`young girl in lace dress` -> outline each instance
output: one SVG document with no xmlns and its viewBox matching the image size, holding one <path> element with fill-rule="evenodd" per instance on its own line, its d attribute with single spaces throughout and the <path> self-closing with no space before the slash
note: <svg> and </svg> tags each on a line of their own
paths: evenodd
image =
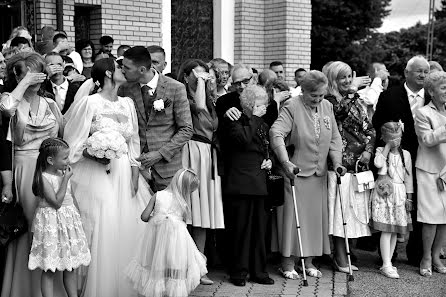
<svg viewBox="0 0 446 297">
<path fill-rule="evenodd" d="M 53 296 L 53 278 L 56 270 L 63 271 L 64 284 L 66 292 L 69 297 L 78 297 L 75 269 L 82 265 L 88 266 L 91 258 L 90 253 L 78 210 L 75 205 L 77 200 L 71 195 L 71 186 L 70 179 L 73 173 L 68 163 L 69 148 L 67 143 L 59 138 L 50 138 L 43 141 L 40 148 L 35 171 L 32 188 L 33 192 L 40 200 L 32 225 L 33 239 L 29 257 L 28 268 L 33 271 L 38 268 L 42 270 L 41 285 L 43 297 Z"/>
<path fill-rule="evenodd" d="M 399 278 L 396 267 L 392 266 L 391 259 L 396 246 L 397 234 L 405 234 L 411 230 L 411 222 L 409 212 L 412 207 L 413 182 L 411 157 L 409 152 L 400 148 L 403 125 L 401 122 L 388 122 L 383 125 L 381 129 L 382 137 L 386 144 L 384 148 L 379 146 L 376 150 L 374 162 L 378 170 L 378 178 L 371 198 L 372 210 L 371 226 L 376 230 L 381 231 L 380 248 L 383 264 L 380 269 L 381 273 L 390 278 Z"/>
<path fill-rule="evenodd" d="M 142 240 L 133 259 L 126 269 L 126 274 L 139 294 L 148 297 L 186 297 L 199 285 L 201 277 L 207 273 L 205 256 L 200 253 L 188 232 L 185 221 L 190 214 L 185 198 L 198 188 L 198 179 L 196 174 L 189 169 L 181 169 L 175 174 L 171 183 L 165 190 L 157 192 L 141 215 L 141 219 L 148 223 Z"/>
</svg>

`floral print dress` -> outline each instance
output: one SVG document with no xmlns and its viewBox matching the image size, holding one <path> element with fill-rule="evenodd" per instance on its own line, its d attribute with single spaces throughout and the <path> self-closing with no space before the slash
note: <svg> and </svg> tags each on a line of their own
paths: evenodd
<svg viewBox="0 0 446 297">
<path fill-rule="evenodd" d="M 343 147 L 343 166 L 345 166 L 349 172 L 354 172 L 356 163 L 359 159 L 362 153 L 366 151 L 373 153 L 374 146 L 376 138 L 376 134 L 371 122 L 369 120 L 367 114 L 362 107 L 359 101 L 359 95 L 356 93 L 347 95 L 339 101 L 332 95 L 327 95 L 325 98 L 333 104 L 334 112 L 342 139 Z"/>
</svg>

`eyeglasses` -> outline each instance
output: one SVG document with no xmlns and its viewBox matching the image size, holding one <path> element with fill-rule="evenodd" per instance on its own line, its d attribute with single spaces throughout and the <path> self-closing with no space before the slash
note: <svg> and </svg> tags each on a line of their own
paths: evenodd
<svg viewBox="0 0 446 297">
<path fill-rule="evenodd" d="M 245 79 L 241 81 L 234 82 L 232 83 L 233 85 L 238 87 L 242 85 L 241 84 L 247 85 L 248 84 L 249 84 L 252 78 L 252 76 L 249 78 Z"/>
</svg>

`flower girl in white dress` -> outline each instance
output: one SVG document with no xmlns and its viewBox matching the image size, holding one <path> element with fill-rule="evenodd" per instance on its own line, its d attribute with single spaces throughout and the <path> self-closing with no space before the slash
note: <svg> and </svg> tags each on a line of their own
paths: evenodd
<svg viewBox="0 0 446 297">
<path fill-rule="evenodd" d="M 125 272 L 139 294 L 148 297 L 186 297 L 199 285 L 201 277 L 207 273 L 205 256 L 200 253 L 188 231 L 185 221 L 190 214 L 190 210 L 184 198 L 198 188 L 198 176 L 189 169 L 181 169 L 175 175 L 171 183 L 165 190 L 157 192 L 141 215 L 143 221 L 148 222 L 142 240 L 139 244 L 135 256 L 128 266 Z"/>
<path fill-rule="evenodd" d="M 48 138 L 42 142 L 39 152 L 32 188 L 33 192 L 40 199 L 32 224 L 33 239 L 29 257 L 28 268 L 32 270 L 39 269 L 43 270 L 41 278 L 41 288 L 43 297 L 50 297 L 54 296 L 53 287 L 54 276 L 56 270 L 63 271 L 64 286 L 68 297 L 77 297 L 77 287 L 75 269 L 81 266 L 88 266 L 91 259 L 90 253 L 79 213 L 75 205 L 77 200 L 72 196 L 70 179 L 73 173 L 68 163 L 69 148 L 67 143 L 59 138 Z"/>
</svg>

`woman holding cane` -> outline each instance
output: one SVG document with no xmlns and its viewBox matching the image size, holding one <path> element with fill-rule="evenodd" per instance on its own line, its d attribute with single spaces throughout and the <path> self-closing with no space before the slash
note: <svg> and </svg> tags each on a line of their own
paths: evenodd
<svg viewBox="0 0 446 297">
<path fill-rule="evenodd" d="M 312 70 L 305 75 L 301 84 L 302 94 L 295 100 L 290 100 L 286 102 L 278 118 L 270 130 L 271 146 L 281 163 L 288 178 L 292 179 L 295 184 L 295 192 L 302 237 L 302 250 L 299 249 L 296 228 L 296 222 L 293 203 L 293 194 L 288 180 L 285 181 L 285 201 L 283 207 L 277 208 L 277 224 L 278 246 L 271 249 L 281 251 L 282 257 L 282 273 L 285 278 L 295 279 L 299 277 L 294 268 L 294 260 L 292 256 L 304 257 L 306 274 L 313 277 L 322 277 L 321 273 L 312 263 L 313 257 L 331 253 L 328 235 L 327 176 L 327 158 L 330 157 L 336 169 L 340 168 L 341 176 L 346 170 L 342 165 L 342 144 L 331 104 L 323 99 L 327 89 L 328 82 L 324 74 L 320 71 Z M 284 139 L 290 136 L 287 144 L 293 149 L 288 156 Z M 299 167 L 300 171 L 297 175 L 294 174 L 295 167 Z"/>
</svg>

